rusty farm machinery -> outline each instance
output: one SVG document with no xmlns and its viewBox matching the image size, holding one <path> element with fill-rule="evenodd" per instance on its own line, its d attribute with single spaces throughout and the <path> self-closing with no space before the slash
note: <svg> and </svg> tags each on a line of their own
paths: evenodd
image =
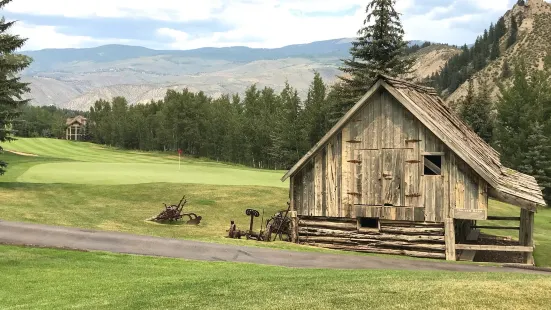
<svg viewBox="0 0 551 310">
<path fill-rule="evenodd" d="M 163 204 L 165 208 L 159 215 L 148 220 L 159 222 L 173 222 L 185 219 L 185 224 L 192 225 L 198 225 L 203 217 L 199 216 L 194 213 L 182 213 L 184 207 L 187 202 L 185 194 L 177 205 L 168 205 L 164 202 Z"/>
<path fill-rule="evenodd" d="M 252 209 L 246 209 L 245 214 L 250 217 L 250 223 L 248 231 L 242 231 L 238 229 L 233 219 L 230 224 L 230 228 L 228 231 L 228 238 L 234 238 L 241 239 L 241 237 L 246 237 L 244 238 L 260 241 L 275 241 L 279 236 L 279 240 L 286 241 L 290 241 L 291 231 L 291 221 L 289 214 L 289 207 L 285 210 L 278 211 L 276 214 L 266 221 L 266 225 L 258 233 L 253 230 L 254 223 L 254 219 L 260 216 L 259 211 Z"/>
</svg>

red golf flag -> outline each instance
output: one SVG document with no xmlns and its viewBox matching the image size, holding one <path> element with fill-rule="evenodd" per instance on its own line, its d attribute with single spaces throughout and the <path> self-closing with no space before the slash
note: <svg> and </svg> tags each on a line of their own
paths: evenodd
<svg viewBox="0 0 551 310">
<path fill-rule="evenodd" d="M 178 154 L 181 155 L 182 154 L 182 150 L 179 148 L 178 150 Z"/>
</svg>

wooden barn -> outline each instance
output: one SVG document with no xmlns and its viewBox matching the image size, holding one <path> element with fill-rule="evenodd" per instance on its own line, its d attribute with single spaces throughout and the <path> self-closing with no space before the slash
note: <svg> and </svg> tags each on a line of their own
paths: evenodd
<svg viewBox="0 0 551 310">
<path fill-rule="evenodd" d="M 293 241 L 327 248 L 456 260 L 462 257 L 470 261 L 478 251 L 514 252 L 526 263 L 532 263 L 534 216 L 538 205 L 545 205 L 541 190 L 534 177 L 506 168 L 500 162 L 499 154 L 479 137 L 451 111 L 433 89 L 382 75 L 359 102 L 305 155 L 286 173 L 282 180 L 290 179 L 290 199 L 293 222 Z M 488 220 L 518 221 L 518 225 L 507 228 L 519 230 L 519 240 L 500 244 L 480 241 L 480 228 L 496 228 L 482 223 Z M 488 216 L 488 198 L 519 206 L 519 217 Z"/>
</svg>

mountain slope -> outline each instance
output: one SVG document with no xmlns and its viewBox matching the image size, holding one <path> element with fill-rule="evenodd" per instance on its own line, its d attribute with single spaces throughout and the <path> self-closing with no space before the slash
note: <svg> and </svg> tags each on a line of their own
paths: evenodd
<svg viewBox="0 0 551 310">
<path fill-rule="evenodd" d="M 35 51 L 24 53 L 34 58 L 34 62 L 24 73 L 24 80 L 31 83 L 31 91 L 29 97 L 34 105 L 54 105 L 65 108 L 87 110 L 92 103 L 99 99 L 111 99 L 115 96 L 125 96 L 131 104 L 163 99 L 167 89 L 202 91 L 214 97 L 222 94 L 243 93 L 250 85 L 257 83 L 259 87 L 272 87 L 278 91 L 282 89 L 286 81 L 298 90 L 301 97 L 305 95 L 316 70 L 320 72 L 325 82 L 331 84 L 340 72 L 338 68 L 342 59 L 348 57 L 352 39 L 337 39 L 283 47 L 276 49 L 256 49 L 244 47 L 216 48 L 206 48 L 182 51 L 163 51 L 131 46 L 112 45 L 83 49 L 59 49 Z M 422 75 L 433 70 L 439 70 L 440 64 L 454 48 L 445 45 L 439 46 L 434 45 L 416 52 L 422 63 L 418 65 L 417 71 Z M 422 43 L 420 41 L 411 41 L 410 45 Z"/>
<path fill-rule="evenodd" d="M 511 82 L 511 78 L 502 77 L 502 69 L 505 62 L 512 68 L 519 60 L 527 63 L 529 71 L 546 69 L 551 67 L 551 63 L 545 64 L 546 57 L 551 54 L 551 5 L 542 0 L 530 0 L 527 5 L 522 6 L 517 4 L 510 10 L 506 12 L 504 16 L 508 30 L 508 33 L 501 39 L 501 56 L 497 59 L 489 63 L 485 68 L 478 72 L 472 77 L 475 88 L 479 87 L 481 80 L 487 82 L 493 96 L 496 97 L 499 92 L 497 83 L 502 82 L 506 84 Z M 468 82 L 465 82 L 445 100 L 452 104 L 459 101 L 467 94 Z M 511 18 L 516 18 L 518 25 L 518 38 L 516 43 L 510 47 L 506 49 L 506 43 L 510 33 Z"/>
</svg>

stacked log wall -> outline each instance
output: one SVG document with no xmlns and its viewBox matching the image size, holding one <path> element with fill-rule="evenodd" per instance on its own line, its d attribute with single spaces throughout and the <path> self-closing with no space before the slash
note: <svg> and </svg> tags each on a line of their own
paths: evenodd
<svg viewBox="0 0 551 310">
<path fill-rule="evenodd" d="M 444 227 L 442 223 L 391 221 L 379 221 L 379 228 L 366 228 L 358 227 L 357 219 L 299 216 L 298 227 L 298 243 L 325 248 L 371 253 L 403 255 L 415 257 L 445 259 L 445 248 Z"/>
</svg>

